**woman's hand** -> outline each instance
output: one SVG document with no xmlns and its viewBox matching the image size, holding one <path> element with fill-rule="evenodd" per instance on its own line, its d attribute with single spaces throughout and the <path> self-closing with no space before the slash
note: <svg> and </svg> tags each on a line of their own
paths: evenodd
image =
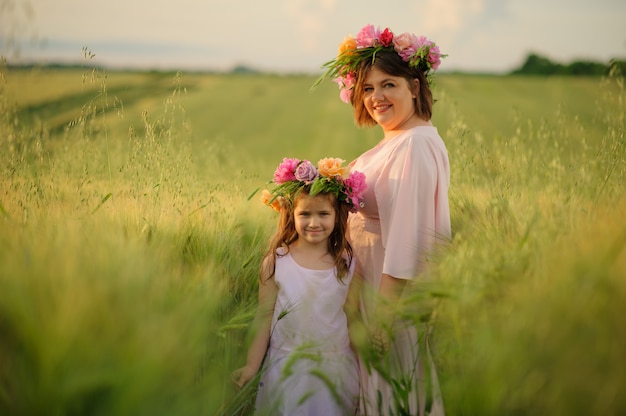
<svg viewBox="0 0 626 416">
<path fill-rule="evenodd" d="M 380 357 L 384 356 L 389 351 L 391 343 L 391 338 L 389 332 L 383 328 L 379 327 L 372 331 L 371 338 L 372 346 L 375 353 Z"/>
<path fill-rule="evenodd" d="M 406 285 L 406 280 L 394 278 L 393 276 L 383 273 L 378 293 L 379 297 L 377 304 L 376 316 L 373 319 L 370 338 L 374 352 L 380 357 L 386 354 L 391 347 L 393 335 L 392 330 L 397 313 L 397 307 L 403 292 Z"/>
</svg>

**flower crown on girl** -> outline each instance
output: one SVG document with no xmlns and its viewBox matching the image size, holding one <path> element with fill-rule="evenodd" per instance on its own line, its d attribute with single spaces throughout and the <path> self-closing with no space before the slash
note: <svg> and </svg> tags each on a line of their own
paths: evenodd
<svg viewBox="0 0 626 416">
<path fill-rule="evenodd" d="M 357 171 L 350 172 L 348 167 L 341 166 L 345 161 L 338 158 L 324 158 L 318 161 L 317 167 L 307 160 L 301 160 L 293 158 L 284 158 L 275 171 L 271 182 L 275 185 L 272 190 L 264 190 L 261 196 L 263 203 L 280 212 L 282 202 L 287 201 L 292 202 L 298 194 L 304 187 L 308 187 L 309 195 L 313 196 L 319 193 L 333 193 L 339 201 L 348 204 L 352 213 L 363 207 L 363 193 L 367 187 L 364 174 Z"/>
<path fill-rule="evenodd" d="M 345 103 L 350 103 L 352 92 L 356 79 L 356 72 L 363 61 L 375 59 L 377 53 L 381 51 L 395 51 L 410 67 L 414 67 L 423 72 L 430 84 L 433 72 L 437 70 L 441 62 L 447 55 L 441 54 L 438 46 L 427 38 L 410 33 L 403 33 L 397 36 L 387 28 L 382 31 L 369 23 L 361 29 L 355 38 L 351 35 L 345 38 L 339 47 L 339 52 L 335 59 L 327 62 L 322 67 L 327 69 L 314 85 L 318 85 L 323 79 L 330 78 L 337 83 L 341 90 L 340 97 Z"/>
</svg>

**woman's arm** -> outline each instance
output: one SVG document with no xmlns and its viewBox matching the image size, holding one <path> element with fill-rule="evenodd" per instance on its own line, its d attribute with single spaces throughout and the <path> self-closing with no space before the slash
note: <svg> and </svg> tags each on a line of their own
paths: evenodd
<svg viewBox="0 0 626 416">
<path fill-rule="evenodd" d="M 402 279 L 414 279 L 427 268 L 429 257 L 441 231 L 437 218 L 445 214 L 441 208 L 439 198 L 442 193 L 448 194 L 442 183 L 444 174 L 442 166 L 444 162 L 439 163 L 428 136 L 412 135 L 403 141 L 381 173 L 381 178 L 378 182 L 375 189 L 381 227 L 382 242 L 385 249 L 383 273 Z M 392 282 L 388 286 L 395 287 L 397 282 Z M 388 279 L 383 275 L 383 286 Z M 390 294 L 395 291 L 385 291 Z"/>
<path fill-rule="evenodd" d="M 406 285 L 407 279 L 402 279 L 396 278 L 388 274 L 383 274 L 382 277 L 379 289 L 379 294 L 383 302 L 389 305 L 396 305 L 400 298 Z"/>
<path fill-rule="evenodd" d="M 395 319 L 395 308 L 399 302 L 408 280 L 396 278 L 388 274 L 383 274 L 379 288 L 379 300 L 377 308 L 377 313 L 376 320 L 372 332 L 372 343 L 375 350 L 379 354 L 383 355 L 389 350 L 391 341 L 391 328 Z"/>
<path fill-rule="evenodd" d="M 356 352 L 368 342 L 369 337 L 367 329 L 361 319 L 359 312 L 359 297 L 362 284 L 362 280 L 361 277 L 355 274 L 351 281 L 344 309 L 347 317 L 349 336 L 352 349 Z"/>
</svg>

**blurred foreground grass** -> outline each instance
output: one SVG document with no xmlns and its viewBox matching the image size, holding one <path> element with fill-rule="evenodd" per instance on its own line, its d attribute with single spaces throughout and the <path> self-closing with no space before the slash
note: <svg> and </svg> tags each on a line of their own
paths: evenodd
<svg viewBox="0 0 626 416">
<path fill-rule="evenodd" d="M 258 262 L 274 223 L 273 213 L 247 197 L 270 177 L 276 163 L 286 156 L 316 159 L 329 155 L 351 159 L 378 140 L 378 130 L 357 130 L 332 84 L 309 93 L 312 77 L 128 74 L 88 69 L 76 72 L 4 72 L 7 81 L 0 86 L 0 348 L 0 413 L 14 415 L 109 414 L 248 414 L 253 396 L 249 390 L 236 396 L 227 376 L 244 361 L 246 332 L 255 303 Z M 618 75 L 606 79 L 477 77 L 443 75 L 437 79 L 435 120 L 449 148 L 453 179 L 450 195 L 454 236 L 452 246 L 440 256 L 429 277 L 434 286 L 414 290 L 412 301 L 435 301 L 436 321 L 433 343 L 448 415 L 556 414 L 605 415 L 626 413 L 626 328 L 620 320 L 626 315 L 626 153 L 623 79 Z"/>
</svg>

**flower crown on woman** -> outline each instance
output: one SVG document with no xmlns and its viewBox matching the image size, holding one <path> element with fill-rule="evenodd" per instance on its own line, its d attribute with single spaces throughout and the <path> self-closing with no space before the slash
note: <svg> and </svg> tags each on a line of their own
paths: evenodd
<svg viewBox="0 0 626 416">
<path fill-rule="evenodd" d="M 350 172 L 349 168 L 342 166 L 345 161 L 338 158 L 322 158 L 315 167 L 310 161 L 293 158 L 284 158 L 275 171 L 271 183 L 275 184 L 272 190 L 264 190 L 261 196 L 262 202 L 277 211 L 281 210 L 281 204 L 285 201 L 293 202 L 296 196 L 306 187 L 311 196 L 321 193 L 333 193 L 340 202 L 348 204 L 351 212 L 356 212 L 363 204 L 363 193 L 367 187 L 364 174 L 357 171 Z"/>
<path fill-rule="evenodd" d="M 356 79 L 357 70 L 364 61 L 369 60 L 374 61 L 377 53 L 381 51 L 395 51 L 409 66 L 414 67 L 423 72 L 429 82 L 431 81 L 433 72 L 437 70 L 441 62 L 447 55 L 441 54 L 439 48 L 435 43 L 423 36 L 418 36 L 411 33 L 403 33 L 397 36 L 387 28 L 382 31 L 369 23 L 361 29 L 355 38 L 351 35 L 345 38 L 339 47 L 339 51 L 336 58 L 326 63 L 322 67 L 327 69 L 315 85 L 319 84 L 323 79 L 330 78 L 339 85 L 341 90 L 340 97 L 345 103 L 350 103 L 352 92 Z"/>
</svg>

